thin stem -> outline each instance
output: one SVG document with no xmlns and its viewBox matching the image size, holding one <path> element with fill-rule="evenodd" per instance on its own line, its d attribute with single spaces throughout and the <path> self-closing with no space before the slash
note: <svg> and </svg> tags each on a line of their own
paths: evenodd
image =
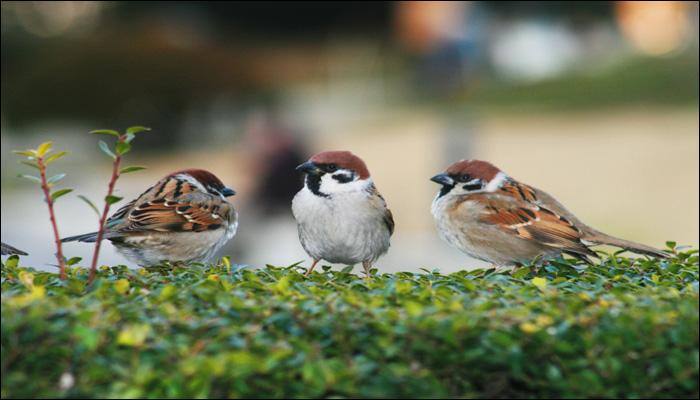
<svg viewBox="0 0 700 400">
<path fill-rule="evenodd" d="M 41 180 L 41 187 L 45 197 L 45 200 L 48 206 L 50 220 L 53 230 L 56 249 L 56 257 L 59 265 L 60 279 L 64 280 L 66 279 L 65 264 L 62 248 L 62 244 L 58 230 L 54 210 L 54 202 L 51 197 L 50 188 L 46 176 L 46 166 L 43 157 L 37 157 L 37 164 L 39 168 Z"/>
<path fill-rule="evenodd" d="M 99 228 L 97 238 L 94 249 L 88 283 L 91 283 L 94 279 L 101 245 L 104 235 L 105 225 L 110 208 L 110 204 L 107 200 L 112 194 L 114 190 L 114 187 L 119 176 L 119 172 L 121 160 L 121 155 L 117 154 L 114 160 L 112 174 L 108 187 L 108 191 L 105 199 L 105 203 L 100 220 Z M 120 142 L 126 137 L 120 136 Z"/>
</svg>

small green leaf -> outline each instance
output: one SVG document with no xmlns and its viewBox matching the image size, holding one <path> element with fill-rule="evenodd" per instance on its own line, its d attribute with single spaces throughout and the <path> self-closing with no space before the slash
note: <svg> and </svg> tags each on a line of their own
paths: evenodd
<svg viewBox="0 0 700 400">
<path fill-rule="evenodd" d="M 151 130 L 152 129 L 147 127 L 141 126 L 134 126 L 127 128 L 126 132 L 127 136 L 129 134 L 136 134 L 142 132 L 146 132 Z"/>
<path fill-rule="evenodd" d="M 129 152 L 131 148 L 131 146 L 129 143 L 120 141 L 116 143 L 115 149 L 118 155 L 123 155 Z"/>
<path fill-rule="evenodd" d="M 38 170 L 40 169 L 38 165 L 35 162 L 31 161 L 20 161 L 21 164 L 27 165 L 34 168 Z"/>
<path fill-rule="evenodd" d="M 50 140 L 39 145 L 36 151 L 36 153 L 39 157 L 43 157 L 45 155 L 50 151 L 52 146 L 52 142 Z"/>
<path fill-rule="evenodd" d="M 28 150 L 20 151 L 14 150 L 13 153 L 24 156 L 34 158 L 36 158 L 37 154 L 38 153 L 34 150 Z"/>
<path fill-rule="evenodd" d="M 124 141 L 127 143 L 129 143 L 135 138 L 135 134 L 131 133 L 126 133 Z"/>
<path fill-rule="evenodd" d="M 25 174 L 21 174 L 17 176 L 37 183 L 41 184 L 41 179 L 38 177 L 31 175 Z"/>
<path fill-rule="evenodd" d="M 116 159 L 116 155 L 112 152 L 108 145 L 104 141 L 100 140 L 98 144 L 99 144 L 99 148 L 106 154 L 111 157 L 111 158 Z"/>
<path fill-rule="evenodd" d="M 125 294 L 129 289 L 130 288 L 130 284 L 128 280 L 123 278 L 118 280 L 114 283 L 114 286 L 117 292 L 121 294 Z"/>
<path fill-rule="evenodd" d="M 64 178 L 67 175 L 64 173 L 59 173 L 61 174 L 57 174 L 51 177 L 47 180 L 47 183 L 52 184 L 57 182 Z"/>
<path fill-rule="evenodd" d="M 120 136 L 119 132 L 113 130 L 105 129 L 98 129 L 100 130 L 96 130 L 90 131 L 91 134 L 95 134 L 110 135 L 118 137 Z"/>
<path fill-rule="evenodd" d="M 61 189 L 56 191 L 51 194 L 51 199 L 55 201 L 57 199 L 60 197 L 73 191 L 73 189 Z"/>
<path fill-rule="evenodd" d="M 530 268 L 528 267 L 522 267 L 513 272 L 512 275 L 514 278 L 519 279 L 524 278 L 529 272 L 530 274 Z"/>
<path fill-rule="evenodd" d="M 548 282 L 546 278 L 538 277 L 534 277 L 531 281 L 532 284 L 538 288 L 538 289 L 543 290 L 547 287 Z"/>
<path fill-rule="evenodd" d="M 105 197 L 105 201 L 109 204 L 111 205 L 123 199 L 122 197 L 111 195 L 109 195 Z"/>
<path fill-rule="evenodd" d="M 12 255 L 6 260 L 5 265 L 5 267 L 12 268 L 16 268 L 18 265 L 19 259 L 19 255 Z"/>
<path fill-rule="evenodd" d="M 151 327 L 146 324 L 134 324 L 132 325 L 128 325 L 121 329 L 117 336 L 117 340 L 116 341 L 118 345 L 121 345 L 133 347 L 141 347 L 149 335 L 151 331 Z"/>
<path fill-rule="evenodd" d="M 77 197 L 83 201 L 91 207 L 97 215 L 99 219 L 100 216 L 100 213 L 94 203 L 85 196 L 83 195 L 78 195 Z"/>
<path fill-rule="evenodd" d="M 55 161 L 64 156 L 64 155 L 68 153 L 65 151 L 61 151 L 63 152 L 56 153 L 46 158 L 46 160 L 44 161 L 47 165 L 54 161 Z"/>
<path fill-rule="evenodd" d="M 82 259 L 81 257 L 72 257 L 66 261 L 66 265 L 71 266 L 76 264 L 83 260 Z"/>
<path fill-rule="evenodd" d="M 138 166 L 130 166 L 122 168 L 119 172 L 120 174 L 124 174 L 137 171 L 146 169 L 146 167 Z"/>
</svg>

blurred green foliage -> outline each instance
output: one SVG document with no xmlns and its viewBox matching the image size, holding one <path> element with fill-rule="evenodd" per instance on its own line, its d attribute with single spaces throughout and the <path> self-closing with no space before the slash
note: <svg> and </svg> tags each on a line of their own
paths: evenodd
<svg viewBox="0 0 700 400">
<path fill-rule="evenodd" d="M 463 92 L 459 97 L 458 104 L 485 111 L 565 111 L 599 109 L 612 106 L 698 106 L 698 62 L 697 53 L 684 53 L 667 58 L 639 57 L 631 58 L 595 71 L 588 70 L 567 74 L 561 77 L 528 84 L 509 85 L 496 81 L 486 81 Z"/>
<path fill-rule="evenodd" d="M 611 255 L 590 268 L 561 260 L 540 268 L 523 267 L 515 271 L 475 270 L 444 275 L 437 272 L 383 274 L 364 279 L 346 271 L 326 271 L 304 278 L 298 266 L 252 270 L 230 265 L 225 258 L 219 265 L 160 268 L 134 271 L 122 266 L 102 268 L 93 286 L 86 286 L 87 272 L 73 259 L 68 281 L 61 281 L 53 274 L 19 267 L 17 258 L 10 258 L 2 268 L 2 397 L 515 397 L 698 397 L 698 254 L 688 250 L 665 260 L 632 259 Z"/>
</svg>

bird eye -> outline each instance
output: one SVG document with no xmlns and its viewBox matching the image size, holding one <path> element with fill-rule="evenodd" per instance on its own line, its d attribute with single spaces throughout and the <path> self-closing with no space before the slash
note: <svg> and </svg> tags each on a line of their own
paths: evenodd
<svg viewBox="0 0 700 400">
<path fill-rule="evenodd" d="M 466 174 L 463 174 L 459 176 L 459 181 L 462 182 L 467 182 L 471 180 L 471 178 L 470 176 Z"/>
<path fill-rule="evenodd" d="M 328 164 L 326 168 L 328 172 L 335 172 L 338 168 L 336 164 Z"/>
</svg>

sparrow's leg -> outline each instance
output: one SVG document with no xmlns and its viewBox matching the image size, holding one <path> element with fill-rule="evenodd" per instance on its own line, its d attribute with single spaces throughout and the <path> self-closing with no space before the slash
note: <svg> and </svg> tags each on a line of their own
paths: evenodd
<svg viewBox="0 0 700 400">
<path fill-rule="evenodd" d="M 311 267 L 305 274 L 305 276 L 309 276 L 311 272 L 312 272 L 316 265 L 320 260 L 321 259 L 314 259 L 314 261 Z"/>
<path fill-rule="evenodd" d="M 371 263 L 368 261 L 363 261 L 363 267 L 365 272 L 368 278 L 369 276 L 370 278 Z"/>
</svg>

